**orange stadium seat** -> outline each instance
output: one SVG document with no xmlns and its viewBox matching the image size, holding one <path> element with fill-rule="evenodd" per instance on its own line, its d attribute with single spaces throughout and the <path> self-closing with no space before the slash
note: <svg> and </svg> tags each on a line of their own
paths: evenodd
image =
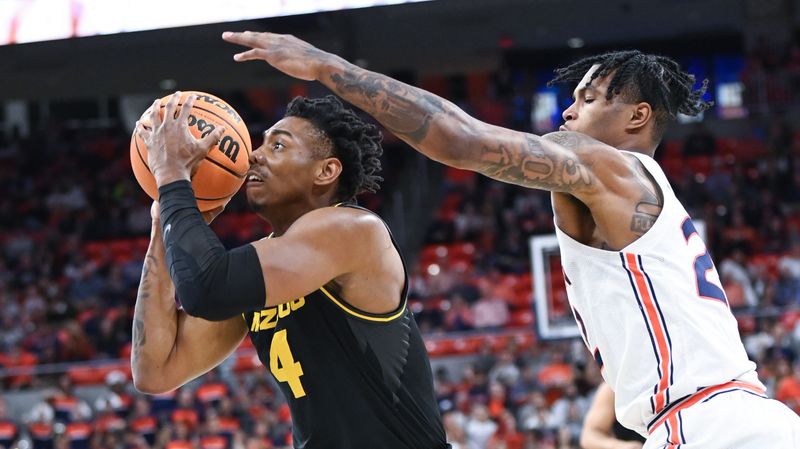
<svg viewBox="0 0 800 449">
<path fill-rule="evenodd" d="M 534 322 L 534 314 L 532 310 L 528 309 L 524 309 L 512 312 L 508 325 L 512 327 L 523 327 L 532 326 Z"/>
<path fill-rule="evenodd" d="M 67 374 L 74 385 L 85 385 L 100 384 L 104 383 L 107 375 L 113 371 L 119 371 L 125 374 L 128 379 L 131 379 L 130 367 L 130 363 L 115 363 L 97 366 L 75 366 L 68 369 Z"/>
</svg>

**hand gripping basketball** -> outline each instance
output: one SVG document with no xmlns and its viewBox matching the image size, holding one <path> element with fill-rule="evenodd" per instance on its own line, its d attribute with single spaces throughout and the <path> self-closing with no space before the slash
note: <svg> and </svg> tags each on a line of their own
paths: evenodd
<svg viewBox="0 0 800 449">
<path fill-rule="evenodd" d="M 196 171 L 199 163 L 205 158 L 211 148 L 218 143 L 225 130 L 224 127 L 217 127 L 207 135 L 199 139 L 193 136 L 189 130 L 188 122 L 190 113 L 196 98 L 193 94 L 187 98 L 178 112 L 177 108 L 181 96 L 181 92 L 175 92 L 165 106 L 163 121 L 159 112 L 160 100 L 156 100 L 146 114 L 145 119 L 151 123 L 151 129 L 147 129 L 141 122 L 137 122 L 136 128 L 148 148 L 147 162 L 158 187 L 177 180 L 189 180 Z"/>
<path fill-rule="evenodd" d="M 242 185 L 249 166 L 249 158 L 252 150 L 248 128 L 237 112 L 223 100 L 211 94 L 197 91 L 191 91 L 163 97 L 152 105 L 140 118 L 132 137 L 130 147 L 131 166 L 137 181 L 144 191 L 154 200 L 159 199 L 158 186 L 177 179 L 190 179 L 200 211 L 207 211 L 227 203 Z M 154 149 L 153 153 L 148 150 L 151 144 Z"/>
</svg>

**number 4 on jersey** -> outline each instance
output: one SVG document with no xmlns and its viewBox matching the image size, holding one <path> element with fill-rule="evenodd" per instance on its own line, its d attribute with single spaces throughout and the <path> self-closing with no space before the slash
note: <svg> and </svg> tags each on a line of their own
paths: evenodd
<svg viewBox="0 0 800 449">
<path fill-rule="evenodd" d="M 304 374 L 300 363 L 295 361 L 288 343 L 286 329 L 278 331 L 274 333 L 270 347 L 270 370 L 279 382 L 287 382 L 295 398 L 300 398 L 306 395 L 302 384 L 299 378 Z"/>
<path fill-rule="evenodd" d="M 697 283 L 697 290 L 700 297 L 706 299 L 718 300 L 728 306 L 727 298 L 723 290 L 718 286 L 707 280 L 707 273 L 712 270 L 716 271 L 714 264 L 707 249 L 703 242 L 703 253 L 698 255 L 695 260 L 694 265 Z M 696 235 L 700 238 L 698 233 L 691 219 L 687 217 L 682 224 L 682 229 L 687 245 L 692 235 Z"/>
</svg>

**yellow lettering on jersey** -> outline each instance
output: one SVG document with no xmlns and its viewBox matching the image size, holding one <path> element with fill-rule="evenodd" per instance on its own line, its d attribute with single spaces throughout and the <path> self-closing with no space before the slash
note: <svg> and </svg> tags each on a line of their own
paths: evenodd
<svg viewBox="0 0 800 449">
<path fill-rule="evenodd" d="M 289 303 L 278 304 L 278 317 L 280 318 L 284 318 L 290 314 L 291 310 Z"/>
<path fill-rule="evenodd" d="M 305 303 L 305 299 L 304 297 L 300 297 L 300 298 L 294 300 L 290 303 L 292 312 L 293 311 L 295 311 L 302 307 Z"/>
<path fill-rule="evenodd" d="M 276 327 L 279 318 L 284 318 L 292 312 L 302 308 L 306 302 L 304 296 L 287 303 L 281 304 L 276 307 L 269 308 L 254 312 L 253 321 L 252 320 L 250 331 L 253 332 L 257 332 L 272 329 Z"/>
<path fill-rule="evenodd" d="M 275 327 L 277 323 L 277 308 L 269 308 L 261 311 L 261 320 L 259 330 L 266 330 L 271 329 Z"/>
<path fill-rule="evenodd" d="M 301 398 L 307 395 L 299 378 L 304 374 L 301 364 L 295 361 L 288 342 L 287 333 L 287 329 L 283 329 L 276 332 L 273 336 L 270 348 L 270 369 L 278 382 L 287 382 L 295 398 Z"/>
</svg>

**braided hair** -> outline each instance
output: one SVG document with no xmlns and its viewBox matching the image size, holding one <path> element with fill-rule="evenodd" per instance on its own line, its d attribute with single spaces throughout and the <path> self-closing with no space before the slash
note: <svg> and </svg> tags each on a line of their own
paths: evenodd
<svg viewBox="0 0 800 449">
<path fill-rule="evenodd" d="M 321 140 L 329 144 L 324 146 L 331 148 L 330 153 L 324 155 L 337 157 L 342 162 L 342 172 L 339 177 L 339 182 L 336 197 L 336 201 L 349 201 L 361 193 L 377 191 L 383 178 L 377 174 L 381 171 L 380 157 L 383 151 L 381 145 L 382 135 L 376 126 L 363 121 L 350 109 L 346 108 L 337 97 L 329 95 L 323 98 L 294 97 L 288 105 L 285 117 L 297 117 L 309 120 L 323 135 Z"/>
<path fill-rule="evenodd" d="M 700 89 L 694 90 L 695 76 L 684 71 L 676 61 L 664 56 L 644 54 L 636 50 L 611 52 L 582 59 L 567 66 L 555 70 L 555 78 L 549 82 L 548 86 L 561 82 L 579 82 L 592 66 L 599 65 L 587 84 L 588 87 L 595 79 L 605 77 L 612 73 L 605 99 L 611 100 L 614 95 L 619 95 L 622 100 L 630 103 L 647 102 L 653 110 L 655 121 L 654 133 L 656 140 L 660 140 L 670 122 L 676 119 L 679 113 L 695 116 L 711 107 L 714 102 L 706 102 L 702 98 L 707 89 L 708 79 L 703 80 Z"/>
</svg>

